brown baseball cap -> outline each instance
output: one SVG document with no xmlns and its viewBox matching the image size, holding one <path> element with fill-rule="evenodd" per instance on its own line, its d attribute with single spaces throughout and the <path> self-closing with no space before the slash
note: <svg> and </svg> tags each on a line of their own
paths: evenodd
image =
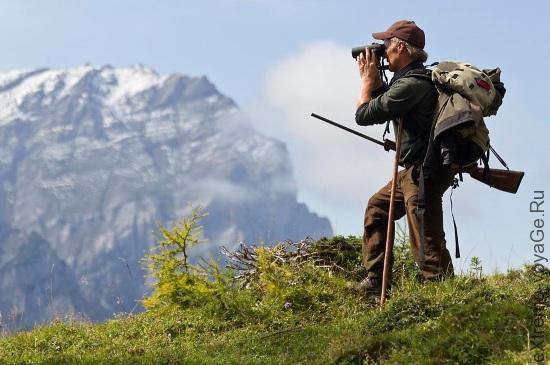
<svg viewBox="0 0 550 365">
<path fill-rule="evenodd" d="M 423 49 L 425 45 L 425 35 L 423 30 L 416 25 L 414 21 L 405 20 L 401 20 L 396 22 L 389 27 L 387 31 L 383 32 L 372 33 L 373 38 L 380 40 L 390 39 L 388 38 L 396 37 L 405 41 L 419 48 Z"/>
</svg>

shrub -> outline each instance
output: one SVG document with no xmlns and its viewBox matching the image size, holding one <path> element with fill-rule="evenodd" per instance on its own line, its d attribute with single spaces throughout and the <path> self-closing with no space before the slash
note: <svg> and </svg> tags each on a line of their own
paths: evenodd
<svg viewBox="0 0 550 365">
<path fill-rule="evenodd" d="M 158 245 L 153 248 L 151 253 L 146 255 L 144 261 L 150 275 L 154 281 L 152 285 L 154 289 L 151 295 L 143 300 L 144 306 L 149 309 L 170 304 L 176 304 L 183 307 L 200 304 L 209 299 L 214 289 L 212 285 L 198 268 L 188 263 L 188 248 L 203 242 L 201 238 L 202 232 L 201 228 L 198 224 L 199 220 L 205 216 L 199 209 L 193 209 L 190 216 L 183 219 L 179 225 L 175 225 L 170 229 L 160 226 L 161 237 L 158 241 Z"/>
</svg>

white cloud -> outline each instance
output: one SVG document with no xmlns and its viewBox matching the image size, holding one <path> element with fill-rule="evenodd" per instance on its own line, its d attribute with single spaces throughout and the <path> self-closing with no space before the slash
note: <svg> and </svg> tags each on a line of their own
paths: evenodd
<svg viewBox="0 0 550 365">
<path fill-rule="evenodd" d="M 258 194 L 243 186 L 234 183 L 226 179 L 220 178 L 205 178 L 198 181 L 196 184 L 198 188 L 194 194 L 199 197 L 198 200 L 205 206 L 211 201 L 217 199 L 227 202 L 236 203 L 243 203 L 255 201 L 260 198 Z"/>
<path fill-rule="evenodd" d="M 349 49 L 330 42 L 319 42 L 305 47 L 296 54 L 283 60 L 270 69 L 265 79 L 265 93 L 259 102 L 248 110 L 259 129 L 286 142 L 289 148 L 298 185 L 300 199 L 306 202 L 315 211 L 329 216 L 337 232 L 360 233 L 363 212 L 368 197 L 390 179 L 393 154 L 386 153 L 381 147 L 309 116 L 313 112 L 380 139 L 384 126 L 364 128 L 356 125 L 354 121 L 355 106 L 360 84 L 356 64 L 352 58 Z"/>
</svg>

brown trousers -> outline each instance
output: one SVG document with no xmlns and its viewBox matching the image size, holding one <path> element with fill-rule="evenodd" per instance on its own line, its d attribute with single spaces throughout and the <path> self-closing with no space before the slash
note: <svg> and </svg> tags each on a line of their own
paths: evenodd
<svg viewBox="0 0 550 365">
<path fill-rule="evenodd" d="M 415 209 L 417 205 L 419 168 L 415 165 L 398 172 L 398 178 L 395 197 L 394 220 L 398 220 L 406 215 L 409 228 L 409 235 L 413 255 L 425 279 L 434 279 L 453 274 L 453 267 L 451 257 L 446 247 L 445 234 L 443 229 L 442 196 L 452 183 L 453 175 L 447 171 L 437 171 L 426 185 L 426 206 L 424 222 L 424 260 L 421 260 L 419 246 L 420 239 L 418 223 L 415 214 Z M 362 252 L 364 265 L 370 277 L 382 277 L 385 252 L 391 185 L 391 181 L 369 199 L 365 214 Z M 390 259 L 390 263 L 393 264 L 393 255 Z"/>
</svg>

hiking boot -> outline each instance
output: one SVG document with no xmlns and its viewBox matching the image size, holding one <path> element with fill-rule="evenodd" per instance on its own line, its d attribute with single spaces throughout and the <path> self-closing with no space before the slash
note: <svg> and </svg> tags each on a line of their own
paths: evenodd
<svg viewBox="0 0 550 365">
<path fill-rule="evenodd" d="M 352 287 L 356 291 L 374 295 L 380 295 L 382 290 L 382 279 L 375 277 L 367 277 Z"/>
</svg>

